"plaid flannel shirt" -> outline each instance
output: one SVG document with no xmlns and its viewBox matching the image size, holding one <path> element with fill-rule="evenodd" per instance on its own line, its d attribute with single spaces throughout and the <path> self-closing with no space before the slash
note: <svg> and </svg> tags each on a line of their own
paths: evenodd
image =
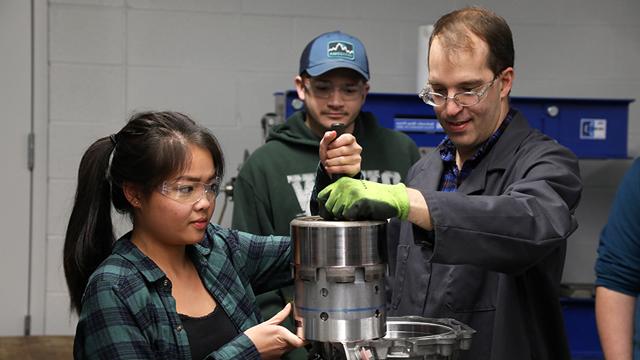
<svg viewBox="0 0 640 360">
<path fill-rule="evenodd" d="M 80 318 L 76 331 L 74 354 L 75 359 L 191 359 L 187 335 L 176 311 L 175 301 L 171 294 L 171 282 L 160 269 L 131 242 L 128 233 L 115 243 L 112 253 L 91 276 L 83 296 Z M 208 356 L 207 359 L 260 359 L 257 349 L 243 331 L 257 324 L 262 320 L 255 302 L 254 289 L 259 292 L 283 286 L 292 282 L 290 267 L 291 249 L 289 237 L 263 237 L 222 228 L 217 225 L 209 224 L 206 235 L 200 243 L 187 247 L 187 252 L 194 263 L 205 286 L 229 317 L 238 330 L 239 335 L 230 342 Z"/>
</svg>

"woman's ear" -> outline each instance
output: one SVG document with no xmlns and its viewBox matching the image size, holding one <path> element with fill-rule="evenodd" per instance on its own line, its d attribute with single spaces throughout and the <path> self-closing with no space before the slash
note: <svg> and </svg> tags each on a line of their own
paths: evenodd
<svg viewBox="0 0 640 360">
<path fill-rule="evenodd" d="M 123 192 L 127 200 L 133 208 L 142 208 L 142 192 L 139 187 L 129 183 L 125 183 L 123 186 Z"/>
</svg>

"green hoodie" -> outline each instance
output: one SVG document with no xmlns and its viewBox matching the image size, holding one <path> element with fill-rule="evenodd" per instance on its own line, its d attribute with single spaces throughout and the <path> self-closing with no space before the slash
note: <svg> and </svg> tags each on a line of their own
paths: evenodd
<svg viewBox="0 0 640 360">
<path fill-rule="evenodd" d="M 256 150 L 243 165 L 235 182 L 233 196 L 234 205 L 232 228 L 260 235 L 289 235 L 289 225 L 291 220 L 298 215 L 310 215 L 309 204 L 319 160 L 319 138 L 304 123 L 306 113 L 297 111 L 283 124 L 272 128 L 265 144 Z M 381 127 L 371 113 L 361 112 L 355 122 L 354 135 L 363 149 L 361 168 L 365 179 L 390 184 L 394 184 L 405 180 L 406 173 L 414 162 L 420 157 L 417 147 L 413 141 L 405 134 Z M 258 295 L 256 299 L 264 320 L 271 318 L 293 298 L 293 287 L 288 287 Z M 307 359 L 308 355 L 304 348 L 298 348 L 286 354 L 281 358 L 289 360 Z M 290 316 L 281 324 L 296 333 Z"/>
<path fill-rule="evenodd" d="M 315 181 L 315 176 L 319 158 L 318 152 L 320 139 L 304 124 L 305 112 L 295 112 L 284 124 L 276 126 L 271 130 L 266 143 L 254 152 L 242 167 L 234 185 L 233 201 L 234 205 L 232 228 L 260 235 L 289 235 L 289 225 L 291 220 L 299 215 L 310 215 L 309 202 Z M 409 168 L 420 157 L 416 144 L 405 134 L 382 127 L 371 113 L 361 112 L 355 122 L 354 135 L 362 148 L 362 172 L 367 180 L 390 184 L 403 182 Z"/>
</svg>

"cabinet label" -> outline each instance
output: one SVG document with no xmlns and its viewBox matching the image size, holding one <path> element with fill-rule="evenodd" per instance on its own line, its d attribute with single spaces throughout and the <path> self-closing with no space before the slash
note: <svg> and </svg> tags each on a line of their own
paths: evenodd
<svg viewBox="0 0 640 360">
<path fill-rule="evenodd" d="M 394 129 L 398 131 L 409 132 L 437 133 L 444 133 L 444 129 L 442 127 L 436 119 L 405 118 L 394 118 Z"/>
<path fill-rule="evenodd" d="M 584 118 L 580 120 L 580 140 L 606 140 L 607 134 L 607 119 L 592 119 Z"/>
</svg>

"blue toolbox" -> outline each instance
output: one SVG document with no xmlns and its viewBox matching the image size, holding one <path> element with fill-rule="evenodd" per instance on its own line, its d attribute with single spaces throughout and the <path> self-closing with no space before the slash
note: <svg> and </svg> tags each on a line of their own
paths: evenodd
<svg viewBox="0 0 640 360">
<path fill-rule="evenodd" d="M 572 359 L 589 360 L 599 360 L 604 358 L 599 339 L 596 324 L 594 298 L 581 298 L 561 297 L 560 301 L 562 308 L 566 331 Z"/>
<path fill-rule="evenodd" d="M 531 125 L 569 148 L 580 158 L 627 158 L 628 110 L 631 99 L 588 99 L 511 97 L 511 105 L 522 112 L 529 121 Z M 369 93 L 362 110 L 374 113 L 382 126 L 407 133 L 419 147 L 434 147 L 444 138 L 444 131 L 439 124 L 432 107 L 425 104 L 416 94 Z M 286 118 L 305 105 L 298 99 L 295 91 L 291 90 L 284 93 L 276 93 L 276 112 Z"/>
</svg>

